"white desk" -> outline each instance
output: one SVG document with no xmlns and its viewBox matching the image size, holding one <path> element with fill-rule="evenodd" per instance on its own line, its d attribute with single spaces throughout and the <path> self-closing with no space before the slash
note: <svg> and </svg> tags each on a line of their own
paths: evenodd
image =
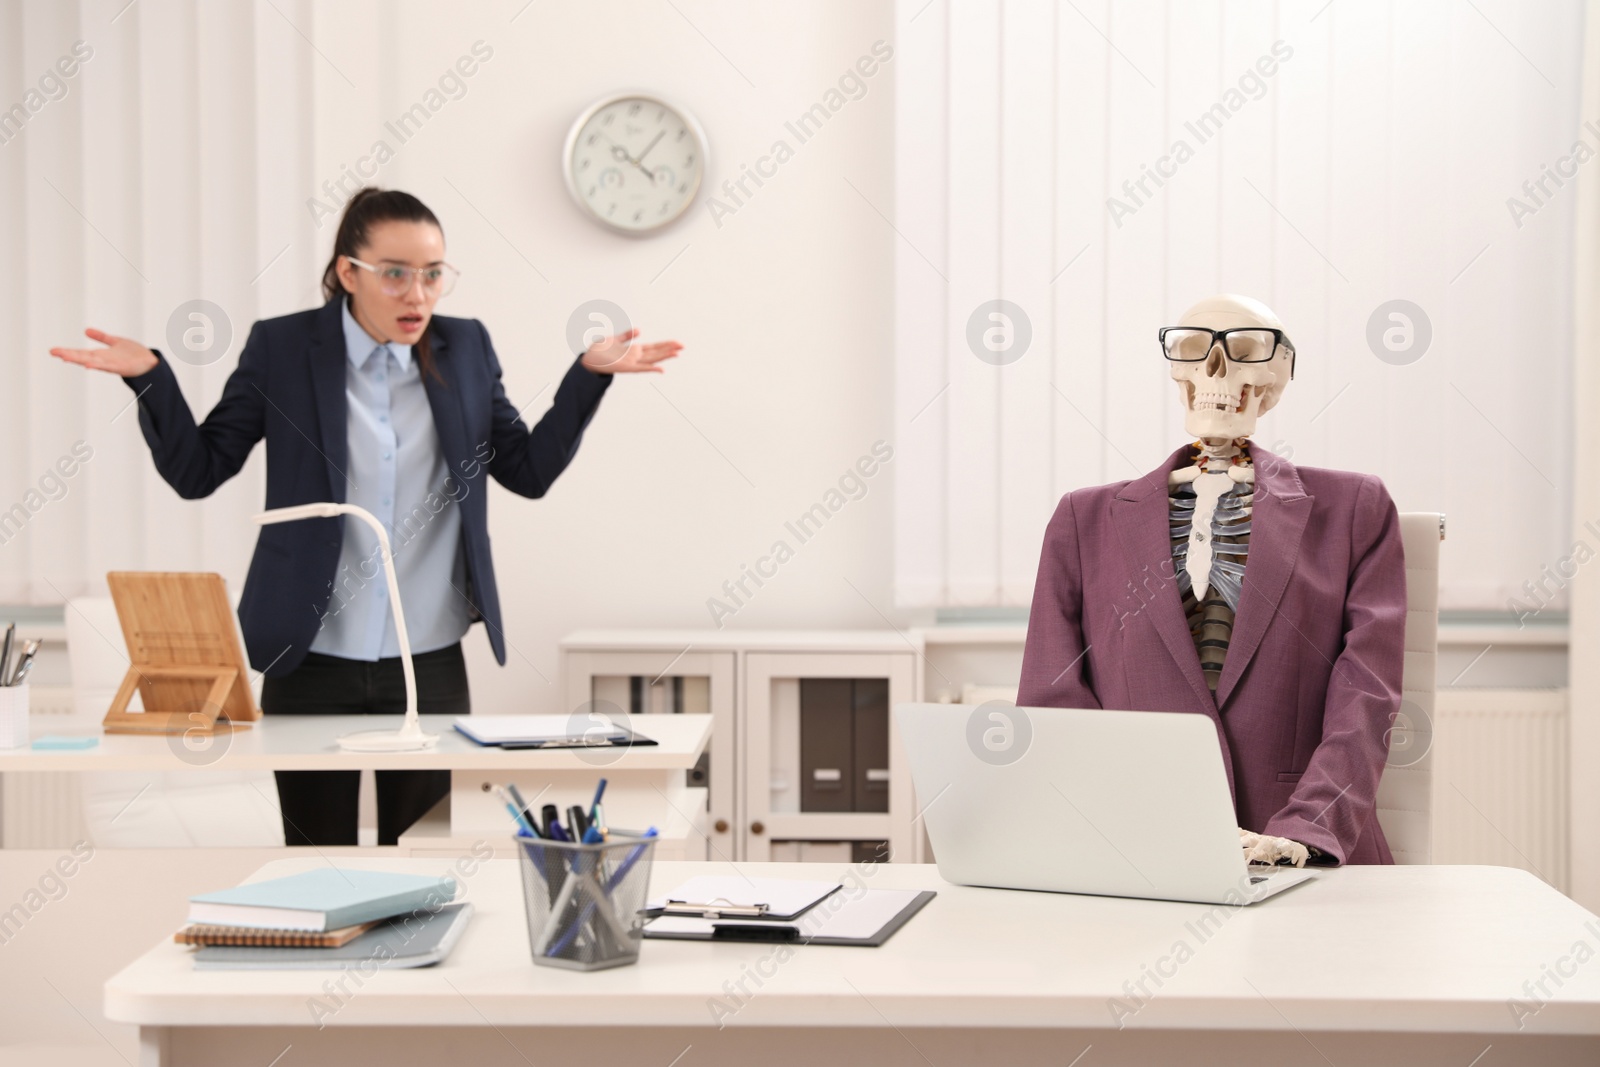
<svg viewBox="0 0 1600 1067">
<path fill-rule="evenodd" d="M 510 844 L 510 816 L 484 784 L 514 782 L 530 802 L 539 795 L 556 804 L 587 803 L 600 776 L 608 777 L 605 808 L 611 825 L 641 829 L 654 824 L 662 834 L 661 854 L 675 858 L 705 858 L 705 789 L 688 787 L 686 775 L 709 743 L 711 715 L 628 715 L 626 725 L 659 744 L 652 746 L 550 750 L 509 750 L 479 746 L 453 729 L 453 716 L 420 716 L 423 731 L 440 735 L 435 750 L 412 753 L 354 753 L 340 750 L 335 739 L 343 733 L 398 724 L 399 717 L 267 715 L 246 729 L 204 737 L 99 733 L 99 745 L 84 751 L 0 750 L 0 773 L 126 771 L 149 773 L 194 770 L 449 770 L 453 779 L 450 797 L 400 839 L 401 848 L 414 854 L 459 853 L 480 840 Z M 60 731 L 57 725 L 34 721 L 34 736 Z"/>
<path fill-rule="evenodd" d="M 872 867 L 868 885 L 935 888 L 940 895 L 881 949 L 645 941 L 640 964 L 585 975 L 531 964 L 517 871 L 513 861 L 492 861 L 463 883 L 478 914 L 450 959 L 435 969 L 378 972 L 331 994 L 330 972 L 194 972 L 183 948 L 169 942 L 155 947 L 105 983 L 105 1016 L 140 1027 L 142 1065 L 268 1064 L 291 1046 L 295 1065 L 397 1062 L 504 1063 L 756 1064 L 1071 1064 L 1091 1044 L 1082 1067 L 1127 1063 L 1234 1064 L 1256 1058 L 1289 1063 L 1467 1065 L 1492 1045 L 1481 1064 L 1600 1062 L 1600 957 L 1579 965 L 1519 1031 L 1509 1004 L 1583 942 L 1600 946 L 1600 920 L 1523 871 L 1487 867 L 1355 867 L 1323 872 L 1320 879 L 1248 909 L 954 887 L 943 884 L 932 866 L 895 864 Z M 831 865 L 740 864 L 747 876 L 834 877 L 846 869 Z M 661 891 L 694 874 L 734 870 L 731 865 L 659 863 L 651 884 Z M 341 861 L 410 871 L 441 871 L 442 861 Z M 304 858 L 271 863 L 258 874 L 272 877 L 315 865 Z"/>
</svg>

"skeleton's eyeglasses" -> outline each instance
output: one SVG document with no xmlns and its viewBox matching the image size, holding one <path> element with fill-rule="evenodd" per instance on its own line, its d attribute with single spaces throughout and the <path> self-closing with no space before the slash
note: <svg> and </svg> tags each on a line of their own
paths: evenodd
<svg viewBox="0 0 1600 1067">
<path fill-rule="evenodd" d="M 1169 326 L 1159 329 L 1158 338 L 1166 360 L 1180 362 L 1200 362 L 1207 359 L 1212 349 L 1220 342 L 1227 359 L 1237 363 L 1265 363 L 1273 359 L 1280 344 L 1291 359 L 1291 379 L 1294 371 L 1295 348 L 1283 330 L 1270 328 L 1233 328 L 1222 330 L 1193 327 Z"/>
</svg>

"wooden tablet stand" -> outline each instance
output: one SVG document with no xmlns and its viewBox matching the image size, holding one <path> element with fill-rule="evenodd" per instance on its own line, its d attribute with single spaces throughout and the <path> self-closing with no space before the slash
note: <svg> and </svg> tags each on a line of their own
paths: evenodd
<svg viewBox="0 0 1600 1067">
<path fill-rule="evenodd" d="M 154 572 L 111 572 L 107 576 L 131 663 L 102 723 L 107 733 L 209 734 L 247 727 L 261 716 L 249 687 L 248 668 L 222 577 L 214 573 Z M 132 713 L 127 708 L 137 688 L 146 711 Z"/>
</svg>

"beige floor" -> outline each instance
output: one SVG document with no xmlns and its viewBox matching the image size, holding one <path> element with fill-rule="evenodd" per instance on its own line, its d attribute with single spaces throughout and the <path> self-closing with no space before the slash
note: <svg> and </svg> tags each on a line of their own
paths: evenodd
<svg viewBox="0 0 1600 1067">
<path fill-rule="evenodd" d="M 134 1027 L 106 1022 L 102 1014 L 102 985 L 110 976 L 182 925 L 188 895 L 234 885 L 267 862 L 313 850 L 259 849 L 96 850 L 67 877 L 51 882 L 64 851 L 0 850 L 0 932 L 0 1067 L 124 1067 L 137 1062 L 137 1041 Z M 20 926 L 4 918 L 17 904 L 38 906 Z M 394 850 L 362 849 L 360 855 L 375 856 Z M 351 853 L 353 849 L 323 849 L 322 854 Z"/>
</svg>

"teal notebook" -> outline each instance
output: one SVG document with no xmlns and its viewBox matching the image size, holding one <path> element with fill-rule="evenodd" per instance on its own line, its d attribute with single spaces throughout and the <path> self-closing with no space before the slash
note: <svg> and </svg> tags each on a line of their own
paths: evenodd
<svg viewBox="0 0 1600 1067">
<path fill-rule="evenodd" d="M 324 867 L 298 874 L 191 897 L 188 921 L 193 924 L 217 924 L 271 929 L 325 931 L 391 917 L 420 909 L 435 910 L 455 897 L 456 883 L 450 877 L 416 875 L 367 870 Z"/>
<path fill-rule="evenodd" d="M 337 949 L 258 946 L 202 946 L 194 953 L 195 969 L 237 970 L 288 969 L 356 969 L 364 976 L 376 968 L 393 969 L 431 966 L 444 960 L 459 939 L 474 909 L 469 901 L 444 906 L 435 913 L 423 911 L 415 922 L 411 918 L 391 920 L 369 930 Z"/>
</svg>

